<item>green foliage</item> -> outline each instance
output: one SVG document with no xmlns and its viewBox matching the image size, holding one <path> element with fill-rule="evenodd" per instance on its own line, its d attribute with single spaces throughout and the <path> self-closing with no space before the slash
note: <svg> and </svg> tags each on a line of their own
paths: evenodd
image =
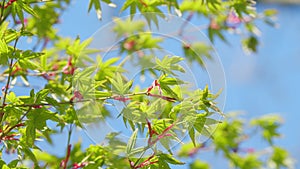
<svg viewBox="0 0 300 169">
<path fill-rule="evenodd" d="M 168 169 L 173 165 L 185 165 L 176 157 L 190 158 L 208 144 L 199 141 L 200 136 L 212 140 L 213 150 L 224 155 L 235 168 L 290 167 L 288 151 L 274 145 L 274 139 L 279 136 L 279 116 L 267 116 L 252 120 L 250 124 L 262 132 L 262 138 L 271 145 L 272 153 L 267 162 L 263 161 L 260 153 L 252 152 L 244 154 L 240 152 L 240 144 L 248 138 L 244 131 L 245 123 L 238 119 L 229 119 L 222 121 L 223 113 L 217 106 L 218 95 L 211 92 L 208 86 L 194 90 L 189 89 L 190 84 L 178 75 L 187 72 L 182 65 L 186 59 L 190 64 L 195 63 L 205 69 L 206 59 L 213 59 L 211 44 L 203 41 L 193 42 L 183 41 L 181 45 L 184 56 L 158 55 L 156 50 L 163 50 L 164 37 L 158 37 L 145 29 L 153 23 L 159 28 L 159 18 L 166 18 L 165 11 L 180 16 L 202 15 L 210 22 L 206 27 L 209 39 L 214 42 L 217 37 L 227 43 L 225 33 L 229 30 L 242 29 L 249 38 L 242 40 L 244 47 L 253 52 L 257 51 L 259 33 L 255 25 L 258 14 L 253 7 L 253 2 L 244 0 L 232 1 L 208 0 L 204 1 L 150 0 L 127 0 L 120 4 L 122 11 L 128 11 L 132 16 L 129 20 L 114 19 L 113 31 L 120 40 L 115 49 L 120 56 L 109 58 L 103 58 L 105 49 L 92 49 L 88 47 L 94 39 L 81 40 L 79 36 L 75 39 L 60 37 L 56 25 L 60 24 L 61 14 L 67 10 L 71 2 L 70 0 L 51 1 L 21 0 L 5 0 L 0 3 L 0 52 L 1 78 L 6 79 L 0 100 L 0 124 L 1 168 L 111 168 L 117 169 L 132 168 Z M 112 132 L 107 134 L 103 144 L 91 145 L 84 149 L 81 142 L 74 143 L 71 135 L 78 130 L 84 130 L 86 126 L 92 126 L 114 117 L 114 112 L 109 106 L 123 105 L 117 118 L 122 118 L 125 126 L 131 134 L 127 141 L 119 139 L 120 133 Z M 65 153 L 63 156 L 48 153 L 36 143 L 41 140 L 50 144 L 61 144 L 52 139 L 56 133 L 67 134 Z M 154 79 L 145 79 L 143 86 L 135 79 L 128 79 L 126 63 L 130 63 L 144 69 L 136 76 L 141 78 L 149 74 Z M 115 7 L 112 0 L 90 0 L 88 4 L 88 12 L 94 9 L 98 18 L 102 18 L 102 4 Z M 20 77 L 26 89 L 32 89 L 22 97 L 13 87 Z M 193 169 L 210 168 L 208 164 L 198 159 L 186 165 Z M 267 10 L 260 16 L 265 22 L 271 23 L 276 10 Z M 190 142 L 182 145 L 177 156 L 173 151 L 174 144 L 182 143 L 182 138 L 188 134 Z M 9 162 L 2 160 L 4 152 L 12 152 L 17 154 L 17 158 Z M 35 46 L 23 49 L 17 46 L 24 40 L 33 40 Z M 135 13 L 141 13 L 147 23 L 141 20 L 132 20 Z M 44 82 L 35 87 L 31 84 L 32 77 Z M 230 16 L 239 21 L 238 23 L 229 23 Z M 140 143 L 140 137 L 145 140 Z"/>
<path fill-rule="evenodd" d="M 195 160 L 194 162 L 190 164 L 190 169 L 209 169 L 210 167 L 208 166 L 210 165 L 199 160 Z"/>
<path fill-rule="evenodd" d="M 208 45 L 204 43 L 200 42 L 197 42 L 190 45 L 186 45 L 183 47 L 185 56 L 190 62 L 195 61 L 202 66 L 204 66 L 204 58 L 212 59 L 211 53 L 212 49 L 211 46 Z"/>
<path fill-rule="evenodd" d="M 267 140 L 270 144 L 273 144 L 273 138 L 279 137 L 280 135 L 278 131 L 277 131 L 280 125 L 281 120 L 282 121 L 280 117 L 276 115 L 266 115 L 257 119 L 253 119 L 251 122 L 251 124 L 258 127 L 262 130 L 262 134 L 263 138 Z"/>
<path fill-rule="evenodd" d="M 101 5 L 101 1 L 108 4 L 109 5 L 113 7 L 115 7 L 115 3 L 114 5 L 111 0 L 90 0 L 89 2 L 88 11 L 89 13 L 93 6 L 94 10 L 95 9 L 98 19 L 102 19 L 102 12 Z"/>
</svg>

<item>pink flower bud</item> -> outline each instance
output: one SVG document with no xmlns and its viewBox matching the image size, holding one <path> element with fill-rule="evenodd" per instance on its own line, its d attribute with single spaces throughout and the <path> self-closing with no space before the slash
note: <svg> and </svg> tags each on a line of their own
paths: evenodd
<svg viewBox="0 0 300 169">
<path fill-rule="evenodd" d="M 135 41 L 134 40 L 130 40 L 130 41 L 125 42 L 123 46 L 125 49 L 131 51 L 129 50 L 133 50 L 135 43 Z"/>
<path fill-rule="evenodd" d="M 214 20 L 212 19 L 210 23 L 209 28 L 213 29 L 214 30 L 219 30 L 221 28 L 219 24 Z"/>
</svg>

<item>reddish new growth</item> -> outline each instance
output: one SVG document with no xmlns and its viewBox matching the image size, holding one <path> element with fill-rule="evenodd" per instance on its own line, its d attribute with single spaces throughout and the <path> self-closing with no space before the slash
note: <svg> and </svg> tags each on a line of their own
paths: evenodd
<svg viewBox="0 0 300 169">
<path fill-rule="evenodd" d="M 172 136 L 170 133 L 168 133 L 172 128 L 175 125 L 173 124 L 172 124 L 168 127 L 160 134 L 159 134 L 153 129 L 149 120 L 147 118 L 146 120 L 149 132 L 148 145 L 149 148 L 159 141 L 160 140 L 165 137 Z M 132 169 L 136 169 L 146 167 L 146 166 L 154 164 L 158 162 L 158 160 L 154 161 L 151 161 L 155 154 L 152 155 L 144 161 L 142 162 L 138 165 L 133 162 L 130 159 L 129 162 Z M 157 136 L 154 140 L 153 137 L 155 135 Z"/>
<path fill-rule="evenodd" d="M 16 2 L 18 0 L 11 0 L 5 4 L 4 7 L 1 6 L 3 5 L 0 5 L 0 8 L 3 8 L 5 9 L 12 5 L 12 3 Z"/>
<path fill-rule="evenodd" d="M 18 135 L 14 134 L 10 134 L 12 135 L 7 135 L 1 138 L 0 143 L 3 139 L 3 141 L 12 140 L 18 140 L 20 139 L 14 137 Z"/>
<path fill-rule="evenodd" d="M 2 141 L 15 140 L 19 140 L 18 138 L 14 138 L 18 135 L 17 134 L 13 134 L 15 133 L 8 135 L 8 133 L 13 129 L 19 127 L 25 126 L 25 125 L 24 123 L 20 123 L 18 124 L 17 124 L 12 127 L 6 131 L 4 129 L 4 131 L 0 129 L 0 131 L 2 134 L 0 138 L 0 142 Z"/>
<path fill-rule="evenodd" d="M 154 80 L 152 84 L 147 90 L 146 92 L 148 96 L 160 98 L 164 100 L 172 102 L 176 101 L 176 99 L 171 97 L 165 96 L 162 95 L 162 91 L 159 83 L 158 80 Z M 149 93 L 151 92 L 153 88 L 154 88 L 157 87 L 159 91 L 159 93 L 160 95 L 153 94 Z"/>
<path fill-rule="evenodd" d="M 60 166 L 61 167 L 64 169 L 68 168 L 67 167 L 67 163 L 68 163 L 71 152 L 71 148 L 72 146 L 70 143 L 68 146 L 66 157 L 65 159 L 61 161 Z"/>
<path fill-rule="evenodd" d="M 199 150 L 205 148 L 206 146 L 206 144 L 205 143 L 201 144 L 201 145 L 196 147 L 192 149 L 188 152 L 189 157 L 193 157 L 197 154 Z"/>
<path fill-rule="evenodd" d="M 149 131 L 149 133 L 148 146 L 150 147 L 156 143 L 160 140 L 165 137 L 172 136 L 170 133 L 167 132 L 175 125 L 173 124 L 172 124 L 168 127 L 160 134 L 159 134 L 154 130 L 153 129 L 151 126 L 151 123 L 147 120 L 149 119 L 146 119 Z M 154 141 L 153 139 L 153 135 L 157 135 L 157 137 Z"/>
<path fill-rule="evenodd" d="M 158 88 L 160 95 L 162 95 L 162 90 L 161 92 L 160 83 L 159 85 L 158 80 L 154 80 L 152 84 L 147 90 L 147 94 L 150 94 L 151 90 L 156 87 Z"/>
<path fill-rule="evenodd" d="M 158 160 L 154 161 L 150 161 L 154 156 L 154 154 L 152 155 L 147 159 L 138 165 L 132 168 L 136 169 L 146 167 L 146 166 L 154 164 L 158 162 Z"/>
<path fill-rule="evenodd" d="M 80 163 L 74 163 L 72 169 L 79 169 L 84 167 L 89 164 L 87 163 L 89 162 L 84 162 Z"/>
<path fill-rule="evenodd" d="M 17 64 L 15 67 L 15 68 L 11 73 L 12 76 L 16 75 L 16 74 L 21 72 L 22 71 L 27 72 L 27 70 L 25 69 L 20 68 Z"/>
<path fill-rule="evenodd" d="M 154 134 L 157 135 L 159 134 L 154 130 L 152 129 L 151 124 L 148 120 L 149 119 L 146 119 L 148 127 L 149 133 L 148 145 L 152 144 L 151 143 L 151 139 L 152 140 Z"/>
<path fill-rule="evenodd" d="M 131 98 L 127 98 L 122 96 L 113 96 L 112 98 L 115 100 L 122 101 L 120 102 L 125 102 L 129 100 L 131 100 Z"/>
<path fill-rule="evenodd" d="M 64 74 L 68 74 L 73 75 L 75 70 L 76 69 L 72 63 L 72 61 L 73 57 L 71 55 L 68 60 L 68 62 L 66 66 L 64 67 L 63 68 L 63 72 Z"/>
<path fill-rule="evenodd" d="M 82 94 L 78 91 L 74 91 L 74 95 L 70 100 L 71 103 L 72 101 L 73 103 L 74 99 L 78 99 L 78 101 L 84 100 L 83 99 L 83 98 Z"/>
</svg>

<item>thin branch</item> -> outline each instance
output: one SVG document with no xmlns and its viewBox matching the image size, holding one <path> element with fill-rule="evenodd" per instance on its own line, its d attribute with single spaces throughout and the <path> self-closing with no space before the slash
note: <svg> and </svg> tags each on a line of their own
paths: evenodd
<svg viewBox="0 0 300 169">
<path fill-rule="evenodd" d="M 63 70 L 56 70 L 58 71 L 43 72 L 28 73 L 23 73 L 27 76 L 42 76 L 40 77 L 46 76 L 50 74 L 56 74 L 63 73 Z M 2 73 L 0 76 L 1 77 L 8 77 L 9 75 L 10 74 Z"/>
<path fill-rule="evenodd" d="M 2 19 L 4 12 L 5 6 L 4 8 L 5 4 L 5 0 L 3 0 L 2 3 L 1 7 L 0 20 L 0 25 L 2 25 L 2 21 L 3 23 Z"/>
<path fill-rule="evenodd" d="M 68 104 L 80 103 L 94 101 L 98 101 L 110 99 L 114 99 L 120 97 L 130 97 L 140 95 L 147 95 L 147 92 L 139 92 L 137 93 L 127 94 L 120 96 L 122 95 L 115 95 L 106 97 L 102 97 L 93 99 L 85 99 L 74 101 L 68 101 L 58 102 L 57 104 L 61 105 Z M 14 105 L 14 107 L 30 107 L 47 106 L 53 106 L 52 104 L 48 103 L 41 103 L 35 104 L 35 103 L 33 104 L 26 104 Z M 0 106 L 1 109 L 2 107 L 2 109 L 6 106 Z"/>
<path fill-rule="evenodd" d="M 29 108 L 23 115 L 16 123 L 14 126 L 9 127 L 9 126 L 4 130 L 3 131 L 0 136 L 0 140 L 4 137 L 15 128 L 19 127 L 21 122 L 22 122 L 22 121 L 27 115 L 30 111 L 31 111 L 32 107 L 29 107 Z"/>
<path fill-rule="evenodd" d="M 38 0 L 40 1 L 36 1 L 30 2 L 30 4 L 41 3 L 54 2 L 58 0 Z"/>
<path fill-rule="evenodd" d="M 192 12 L 190 12 L 186 20 L 185 21 L 181 26 L 178 32 L 178 35 L 181 36 L 182 36 L 182 32 L 183 34 L 184 29 L 187 25 L 188 21 L 189 23 L 190 21 L 194 15 L 194 13 Z"/>
<path fill-rule="evenodd" d="M 0 123 L 2 123 L 3 115 L 4 115 L 3 110 L 5 106 L 6 97 L 8 92 L 9 87 L 11 79 L 13 66 L 14 66 L 13 61 L 14 59 L 12 58 L 9 65 L 9 73 L 7 81 L 5 88 L 4 97 L 3 95 L 3 100 L 0 113 Z M 19 38 L 18 37 L 15 41 L 13 48 L 14 48 L 13 53 L 14 56 L 16 50 L 16 46 L 18 42 Z"/>
<path fill-rule="evenodd" d="M 69 160 L 71 153 L 71 149 L 72 145 L 70 144 L 72 133 L 73 128 L 73 124 L 70 124 L 70 127 L 68 133 L 67 147 L 67 151 L 65 159 L 63 160 L 61 164 L 63 168 L 64 169 L 68 168 L 67 167 L 67 164 Z"/>
<path fill-rule="evenodd" d="M 102 97 L 93 99 L 81 99 L 83 100 L 71 101 L 73 100 L 67 101 L 57 102 L 57 104 L 61 105 L 68 104 L 72 104 L 88 102 L 93 101 L 99 101 L 103 100 L 112 99 L 121 101 L 125 100 L 124 101 L 130 100 L 125 98 L 141 95 L 145 95 L 147 96 L 159 98 L 164 100 L 172 102 L 177 101 L 175 98 L 173 98 L 166 96 L 150 94 L 146 91 L 144 92 L 140 92 L 128 94 L 122 95 L 115 95 L 106 97 Z M 33 103 L 35 104 L 28 104 L 12 105 L 15 107 L 32 107 L 49 106 L 54 106 L 53 104 L 47 103 L 37 103 L 39 104 Z M 4 105 L 2 106 L 0 106 L 2 109 L 6 106 Z M 125 99 L 122 99 L 123 98 Z"/>
</svg>

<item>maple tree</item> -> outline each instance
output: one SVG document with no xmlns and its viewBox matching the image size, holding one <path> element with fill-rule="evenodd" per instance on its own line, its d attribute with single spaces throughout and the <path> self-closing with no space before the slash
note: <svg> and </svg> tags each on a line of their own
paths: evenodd
<svg viewBox="0 0 300 169">
<path fill-rule="evenodd" d="M 121 57 L 101 57 L 109 52 L 105 49 L 89 48 L 93 42 L 92 38 L 84 40 L 67 38 L 60 36 L 54 26 L 60 24 L 61 13 L 69 7 L 71 0 L 50 1 L 30 0 L 1 0 L 0 5 L 0 56 L 2 93 L 0 111 L 0 130 L 1 152 L 17 154 L 17 158 L 10 161 L 1 158 L 0 164 L 1 168 L 101 168 L 169 168 L 173 165 L 185 165 L 184 159 L 193 159 L 187 167 L 194 168 L 210 168 L 209 164 L 193 158 L 200 150 L 213 149 L 216 153 L 221 152 L 231 165 L 237 168 L 272 168 L 290 167 L 290 158 L 285 150 L 273 144 L 273 140 L 279 136 L 280 116 L 263 116 L 250 122 L 253 129 L 260 128 L 263 138 L 272 150 L 272 153 L 260 153 L 264 151 L 239 146 L 248 140 L 248 135 L 244 133 L 245 122 L 233 116 L 225 115 L 215 102 L 220 93 L 213 93 L 208 86 L 202 86 L 195 89 L 183 77 L 187 71 L 182 63 L 196 64 L 206 70 L 206 61 L 214 59 L 212 44 L 205 41 L 190 41 L 184 39 L 188 23 L 196 16 L 204 17 L 206 21 L 204 29 L 210 41 L 215 43 L 216 39 L 229 43 L 224 35 L 227 31 L 232 31 L 239 35 L 239 28 L 245 35 L 241 43 L 246 51 L 256 52 L 259 40 L 255 20 L 263 20 L 270 25 L 274 24 L 272 18 L 276 11 L 270 9 L 258 14 L 255 8 L 255 1 L 243 0 L 222 1 L 218 0 L 195 1 L 189 0 L 129 0 L 116 4 L 109 0 L 90 0 L 87 4 L 89 12 L 95 11 L 98 18 L 102 18 L 102 7 L 105 5 L 110 7 L 121 6 L 121 11 L 132 14 L 127 19 L 115 19 L 112 23 L 112 30 L 118 42 L 110 51 L 116 51 Z M 124 120 L 122 126 L 130 132 L 130 137 L 125 141 L 119 138 L 120 133 L 112 132 L 106 135 L 107 144 L 92 144 L 84 150 L 81 142 L 72 143 L 71 138 L 76 129 L 84 130 L 86 126 L 107 121 L 111 117 Z M 162 28 L 161 20 L 169 17 L 170 14 L 185 18 L 175 35 L 183 39 L 180 45 L 183 56 L 162 55 L 156 52 L 167 47 L 163 44 L 166 38 L 156 36 L 151 30 Z M 56 133 L 66 134 L 67 139 L 65 155 L 51 154 L 36 144 L 39 139 L 52 144 L 56 144 L 52 136 Z M 138 77 L 145 80 L 128 79 L 126 72 L 130 71 L 126 64 L 139 67 Z M 19 43 L 32 39 L 34 45 L 27 47 L 19 47 Z M 16 81 L 22 81 L 21 87 L 26 89 L 21 95 L 16 88 Z M 114 111 L 108 106 L 114 106 L 122 104 L 117 116 L 113 116 Z M 189 139 L 174 152 L 174 147 L 182 142 L 187 134 Z M 135 19 L 136 13 L 142 16 L 142 19 Z M 205 137 L 207 141 L 200 141 L 200 137 Z M 39 86 L 33 86 L 32 83 L 38 82 Z M 144 139 L 141 144 L 138 139 Z"/>
</svg>

